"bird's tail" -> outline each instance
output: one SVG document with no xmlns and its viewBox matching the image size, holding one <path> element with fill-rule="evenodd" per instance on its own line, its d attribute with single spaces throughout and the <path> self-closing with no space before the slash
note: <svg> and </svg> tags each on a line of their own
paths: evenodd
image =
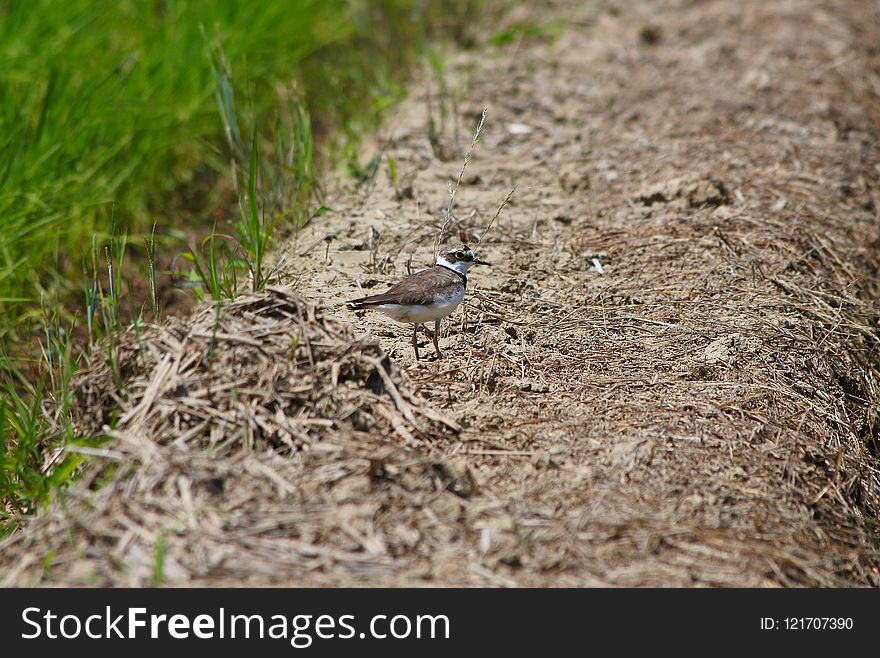
<svg viewBox="0 0 880 658">
<path fill-rule="evenodd" d="M 348 301 L 345 305 L 351 310 L 360 310 L 383 303 L 370 297 L 365 297 L 359 299 Z"/>
</svg>

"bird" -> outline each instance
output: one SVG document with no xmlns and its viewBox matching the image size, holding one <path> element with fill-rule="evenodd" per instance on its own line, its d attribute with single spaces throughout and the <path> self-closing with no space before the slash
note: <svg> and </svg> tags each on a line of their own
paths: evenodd
<svg viewBox="0 0 880 658">
<path fill-rule="evenodd" d="M 451 314 L 463 300 L 466 288 L 468 270 L 475 265 L 491 265 L 487 261 L 477 258 L 473 250 L 464 244 L 441 253 L 433 266 L 410 275 L 404 278 L 384 293 L 348 301 L 347 306 L 350 310 L 373 309 L 383 312 L 395 321 L 414 324 L 412 343 L 416 360 L 420 360 L 417 342 L 418 325 L 434 321 L 433 343 L 439 360 L 442 356 L 437 342 L 442 318 Z"/>
</svg>

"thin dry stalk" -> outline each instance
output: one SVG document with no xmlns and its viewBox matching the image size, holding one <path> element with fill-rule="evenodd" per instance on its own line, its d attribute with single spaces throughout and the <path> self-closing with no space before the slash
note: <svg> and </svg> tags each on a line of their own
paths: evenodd
<svg viewBox="0 0 880 658">
<path fill-rule="evenodd" d="M 474 248 L 474 252 L 477 251 L 487 233 L 497 219 L 504 208 L 509 202 L 516 190 L 516 186 L 515 184 L 502 201 L 492 218 L 484 230 Z"/>
<path fill-rule="evenodd" d="M 435 261 L 439 254 L 440 246 L 444 241 L 448 227 L 453 218 L 453 209 L 457 192 L 462 180 L 464 172 L 472 157 L 474 149 L 481 137 L 488 111 L 488 107 L 483 109 L 479 123 L 472 137 L 472 140 L 466 150 L 465 157 L 455 183 L 449 187 L 449 191 L 450 201 L 444 213 L 444 221 L 435 239 L 434 257 Z"/>
</svg>

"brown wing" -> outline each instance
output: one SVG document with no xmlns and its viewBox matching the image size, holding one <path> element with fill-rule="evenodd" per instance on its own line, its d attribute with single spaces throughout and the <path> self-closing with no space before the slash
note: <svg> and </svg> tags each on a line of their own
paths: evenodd
<svg viewBox="0 0 880 658">
<path fill-rule="evenodd" d="M 383 293 L 350 301 L 349 305 L 362 306 L 369 306 L 387 303 L 394 303 L 407 305 L 426 304 L 432 303 L 436 294 L 450 295 L 463 283 L 459 276 L 446 268 L 436 266 L 408 276 Z"/>
</svg>

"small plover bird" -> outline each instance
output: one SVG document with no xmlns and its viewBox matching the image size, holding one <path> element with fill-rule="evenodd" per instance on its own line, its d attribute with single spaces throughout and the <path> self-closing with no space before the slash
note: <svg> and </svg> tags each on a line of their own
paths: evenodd
<svg viewBox="0 0 880 658">
<path fill-rule="evenodd" d="M 479 259 L 469 247 L 464 245 L 440 254 L 434 266 L 407 276 L 384 293 L 349 301 L 347 305 L 351 310 L 370 309 L 379 310 L 398 322 L 413 323 L 414 327 L 412 342 L 416 359 L 419 359 L 417 333 L 419 324 L 434 321 L 433 343 L 439 359 L 441 355 L 438 342 L 441 319 L 451 314 L 463 300 L 467 282 L 467 271 L 474 265 L 490 265 L 486 261 Z"/>
</svg>

